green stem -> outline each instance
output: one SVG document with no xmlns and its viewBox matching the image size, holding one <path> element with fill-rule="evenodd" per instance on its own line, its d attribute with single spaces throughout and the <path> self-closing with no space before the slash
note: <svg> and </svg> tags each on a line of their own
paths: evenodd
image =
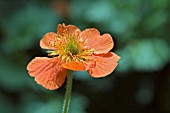
<svg viewBox="0 0 170 113">
<path fill-rule="evenodd" d="M 72 70 L 68 70 L 67 73 L 67 80 L 66 93 L 63 107 L 63 112 L 61 113 L 68 113 L 69 105 L 71 96 L 72 84 L 72 75 L 73 71 Z"/>
</svg>

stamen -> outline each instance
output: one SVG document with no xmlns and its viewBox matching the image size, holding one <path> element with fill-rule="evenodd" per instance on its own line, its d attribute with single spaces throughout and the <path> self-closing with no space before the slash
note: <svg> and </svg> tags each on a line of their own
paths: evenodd
<svg viewBox="0 0 170 113">
<path fill-rule="evenodd" d="M 55 46 L 55 42 L 50 42 L 51 47 L 52 46 Z"/>
<path fill-rule="evenodd" d="M 67 29 L 64 26 L 63 29 L 64 27 L 64 32 L 61 34 L 57 34 L 57 35 L 54 42 L 49 43 L 56 48 L 54 51 L 48 51 L 49 55 L 48 53 L 49 56 L 54 56 L 59 55 L 57 56 L 61 58 L 61 62 L 65 62 L 67 63 L 71 61 L 79 61 L 83 62 L 91 60 L 90 56 L 92 55 L 94 50 L 89 47 L 90 46 L 85 46 L 85 44 L 87 41 L 88 40 L 84 37 L 81 37 L 79 33 L 75 34 L 69 34 Z"/>
</svg>

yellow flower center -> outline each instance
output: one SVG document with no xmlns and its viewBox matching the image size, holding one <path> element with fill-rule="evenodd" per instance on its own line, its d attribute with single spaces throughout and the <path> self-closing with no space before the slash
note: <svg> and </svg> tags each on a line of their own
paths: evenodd
<svg viewBox="0 0 170 113">
<path fill-rule="evenodd" d="M 63 62 L 77 61 L 81 61 L 83 62 L 87 60 L 90 60 L 90 57 L 88 56 L 91 56 L 93 52 L 93 50 L 89 48 L 84 48 L 84 43 L 86 42 L 85 38 L 84 41 L 81 37 L 77 36 L 76 37 L 72 35 L 66 33 L 62 35 L 57 35 L 57 37 L 56 37 L 54 42 L 50 42 L 52 43 L 50 44 L 56 48 L 54 51 L 47 51 L 49 52 L 49 56 L 54 56 L 59 55 L 57 56 L 61 58 Z"/>
</svg>

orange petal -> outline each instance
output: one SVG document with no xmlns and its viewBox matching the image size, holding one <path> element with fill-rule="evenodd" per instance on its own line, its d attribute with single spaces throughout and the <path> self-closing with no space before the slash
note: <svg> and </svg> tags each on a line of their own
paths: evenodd
<svg viewBox="0 0 170 113">
<path fill-rule="evenodd" d="M 85 29 L 85 30 L 81 32 L 81 37 L 82 37 L 86 38 L 88 43 L 89 43 L 89 45 L 94 43 L 89 40 L 96 39 L 100 36 L 100 32 L 96 29 L 95 28 L 91 28 L 89 29 Z"/>
<path fill-rule="evenodd" d="M 93 43 L 93 47 L 91 47 L 95 49 L 94 53 L 98 54 L 101 53 L 106 53 L 110 51 L 113 47 L 114 44 L 112 38 L 110 34 L 103 34 L 103 35 L 99 37 L 97 41 L 93 40 L 94 41 L 91 41 L 96 43 Z"/>
<path fill-rule="evenodd" d="M 57 58 L 38 57 L 37 57 L 31 61 L 28 65 L 27 67 L 28 73 L 31 75 L 29 76 L 35 77 L 35 81 L 39 84 L 46 88 L 46 89 L 53 90 L 57 89 L 58 88 L 64 83 L 66 75 L 66 69 L 62 68 L 59 64 L 59 59 Z"/>
<path fill-rule="evenodd" d="M 46 33 L 42 39 L 40 41 L 40 47 L 46 49 L 50 49 L 54 50 L 56 48 L 51 45 L 51 42 L 54 42 L 55 39 L 57 34 L 53 32 L 48 32 L 50 33 Z"/>
<path fill-rule="evenodd" d="M 78 70 L 82 71 L 86 70 L 86 67 L 85 66 L 82 62 L 78 61 L 70 61 L 72 62 L 62 64 L 63 67 L 67 69 L 72 70 L 78 71 Z"/>
<path fill-rule="evenodd" d="M 58 32 L 56 33 L 60 34 L 64 33 L 71 34 L 76 36 L 80 33 L 80 29 L 77 27 L 73 25 L 67 25 L 67 27 L 64 23 L 63 25 L 59 24 L 58 25 L 57 30 Z"/>
<path fill-rule="evenodd" d="M 110 34 L 103 34 L 101 37 L 99 31 L 97 29 L 91 28 L 92 29 L 87 29 L 83 31 L 82 30 L 82 35 L 80 36 L 85 37 L 86 37 L 87 41 L 85 45 L 85 46 L 89 46 L 89 47 L 94 49 L 94 53 L 96 54 L 105 53 L 109 52 L 113 47 L 114 44 L 112 38 Z"/>
<path fill-rule="evenodd" d="M 90 75 L 97 78 L 99 77 L 103 77 L 108 75 L 109 74 L 116 68 L 117 64 L 116 62 L 121 58 L 115 54 L 116 53 L 110 52 L 106 54 L 94 55 L 93 60 L 94 58 L 94 62 L 93 64 L 89 69 L 88 71 Z"/>
</svg>

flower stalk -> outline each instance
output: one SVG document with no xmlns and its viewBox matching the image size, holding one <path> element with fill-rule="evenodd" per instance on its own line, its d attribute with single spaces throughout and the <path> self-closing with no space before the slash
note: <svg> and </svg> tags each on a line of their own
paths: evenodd
<svg viewBox="0 0 170 113">
<path fill-rule="evenodd" d="M 67 73 L 67 80 L 66 91 L 65 98 L 63 106 L 63 112 L 61 113 L 68 113 L 70 101 L 72 88 L 72 83 L 73 79 L 72 81 L 72 75 L 73 71 L 72 70 L 68 70 Z"/>
</svg>

